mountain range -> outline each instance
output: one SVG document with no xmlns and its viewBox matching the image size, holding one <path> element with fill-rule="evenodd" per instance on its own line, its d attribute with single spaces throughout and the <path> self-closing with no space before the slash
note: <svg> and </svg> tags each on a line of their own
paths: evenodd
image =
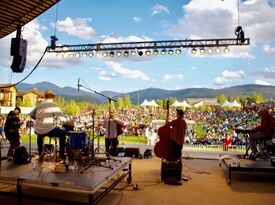
<svg viewBox="0 0 275 205">
<path fill-rule="evenodd" d="M 141 103 L 145 99 L 149 100 L 156 99 L 164 99 L 170 97 L 174 97 L 179 100 L 183 100 L 189 98 L 213 98 L 219 96 L 223 94 L 227 97 L 234 96 L 250 96 L 254 92 L 261 93 L 265 99 L 275 99 L 275 86 L 269 86 L 253 84 L 242 85 L 224 88 L 222 89 L 196 88 L 192 88 L 177 90 L 167 90 L 156 88 L 149 88 L 132 92 L 126 93 L 122 93 L 111 91 L 106 91 L 98 92 L 93 90 L 87 91 L 79 90 L 75 88 L 67 86 L 62 88 L 52 83 L 48 82 L 39 82 L 41 83 L 32 84 L 22 83 L 16 86 L 20 92 L 26 92 L 36 88 L 42 93 L 46 90 L 49 89 L 53 90 L 56 94 L 61 96 L 66 99 L 73 99 L 77 101 L 90 101 L 96 103 L 103 103 L 107 102 L 109 97 L 116 99 L 120 97 L 124 98 L 125 95 L 129 95 L 132 103 L 135 104 Z"/>
</svg>

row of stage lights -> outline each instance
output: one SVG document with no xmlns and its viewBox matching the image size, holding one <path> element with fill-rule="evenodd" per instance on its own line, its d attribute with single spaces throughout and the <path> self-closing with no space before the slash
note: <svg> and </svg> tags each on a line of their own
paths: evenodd
<svg viewBox="0 0 275 205">
<path fill-rule="evenodd" d="M 104 52 L 97 51 L 87 52 L 83 52 L 82 55 L 82 57 L 86 58 L 87 57 L 95 57 L 93 56 L 100 57 L 115 57 L 115 56 L 119 57 L 124 56 L 124 57 L 135 56 L 143 56 L 144 53 L 146 56 L 150 56 L 151 55 L 156 56 L 160 53 L 162 55 L 168 54 L 169 55 L 173 55 L 174 53 L 178 55 L 179 55 L 183 52 L 179 49 L 173 50 L 171 49 L 167 51 L 167 50 L 164 49 L 160 51 L 156 50 L 152 51 L 148 50 L 144 52 L 142 51 L 123 51 L 125 52 L 119 51 L 116 52 L 112 51 L 108 52 L 104 51 Z M 207 54 L 205 53 L 212 54 L 220 54 L 222 53 L 222 49 L 220 48 L 212 49 L 214 48 L 208 48 L 207 50 L 203 48 L 198 49 L 194 48 L 191 50 L 191 54 L 195 54 L 194 55 L 198 53 L 201 54 Z M 65 58 L 80 58 L 81 56 L 81 54 L 79 53 L 74 53 L 76 54 L 70 53 L 66 55 L 63 52 L 62 55 Z M 229 48 L 227 47 L 223 49 L 223 51 L 225 54 L 229 53 Z"/>
</svg>

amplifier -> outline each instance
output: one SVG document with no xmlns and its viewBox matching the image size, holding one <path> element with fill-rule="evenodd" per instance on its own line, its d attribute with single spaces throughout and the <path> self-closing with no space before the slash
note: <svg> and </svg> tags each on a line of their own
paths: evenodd
<svg viewBox="0 0 275 205">
<path fill-rule="evenodd" d="M 125 156 L 127 157 L 140 158 L 141 154 L 140 153 L 140 149 L 138 148 L 125 148 Z"/>
<path fill-rule="evenodd" d="M 180 159 L 173 161 L 168 161 L 164 159 L 162 159 L 161 170 L 161 180 L 164 180 L 170 177 L 174 177 L 179 181 L 181 181 L 182 175 L 182 163 L 181 159 Z"/>
</svg>

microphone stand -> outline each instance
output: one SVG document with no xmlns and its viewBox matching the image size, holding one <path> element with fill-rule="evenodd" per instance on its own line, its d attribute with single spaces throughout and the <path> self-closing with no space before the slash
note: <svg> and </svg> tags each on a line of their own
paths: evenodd
<svg viewBox="0 0 275 205">
<path fill-rule="evenodd" d="M 91 158 L 92 163 L 90 164 L 82 170 L 81 169 L 80 173 L 83 173 L 92 166 L 95 165 L 104 167 L 108 168 L 113 169 L 113 168 L 110 163 L 111 158 L 109 153 L 108 153 L 100 147 L 99 142 L 99 138 L 98 136 L 97 147 L 94 151 L 94 126 L 94 113 L 93 111 L 92 130 L 92 150 L 93 148 L 92 153 L 93 151 Z M 110 136 L 110 117 L 111 105 L 111 101 L 112 101 L 116 102 L 117 101 L 103 94 L 89 88 L 89 87 L 81 85 L 78 81 L 78 87 L 82 87 L 94 93 L 102 96 L 108 99 L 109 113 L 108 133 L 108 136 Z M 100 161 L 96 156 L 100 154 L 100 150 L 107 156 L 107 160 L 109 160 L 109 166 L 106 166 L 102 165 Z M 113 158 L 113 159 L 111 160 L 120 161 Z"/>
</svg>

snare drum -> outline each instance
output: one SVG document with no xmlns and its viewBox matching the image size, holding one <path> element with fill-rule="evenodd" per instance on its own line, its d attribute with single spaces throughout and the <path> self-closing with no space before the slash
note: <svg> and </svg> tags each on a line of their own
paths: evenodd
<svg viewBox="0 0 275 205">
<path fill-rule="evenodd" d="M 68 133 L 69 137 L 68 144 L 69 142 L 69 146 L 71 150 L 77 150 L 84 149 L 88 142 L 88 138 L 87 137 L 86 132 L 82 131 L 69 131 Z"/>
</svg>

